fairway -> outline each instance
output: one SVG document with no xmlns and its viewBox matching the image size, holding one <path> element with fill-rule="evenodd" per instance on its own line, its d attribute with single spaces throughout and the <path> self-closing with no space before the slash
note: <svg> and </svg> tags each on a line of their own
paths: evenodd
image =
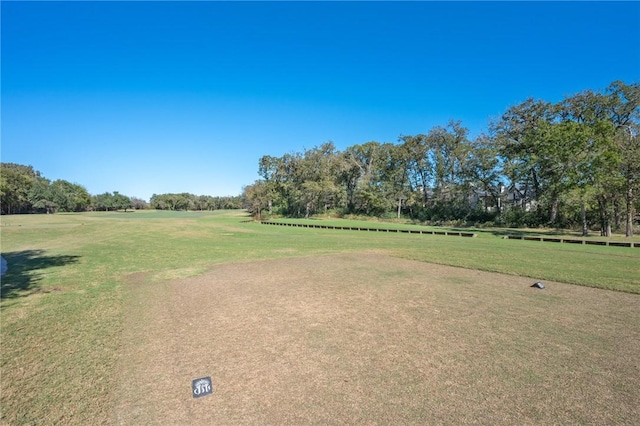
<svg viewBox="0 0 640 426">
<path fill-rule="evenodd" d="M 9 262 L 9 271 L 2 279 L 0 424 L 298 424 L 638 424 L 640 326 L 640 250 L 620 247 L 565 245 L 502 239 L 502 235 L 479 231 L 476 238 L 268 226 L 250 221 L 243 211 L 187 212 L 145 212 L 1 216 L 3 257 Z M 211 376 L 214 393 L 195 400 L 191 394 L 191 380 Z M 543 291 L 529 286 L 540 279 L 547 285 Z"/>
<path fill-rule="evenodd" d="M 147 274 L 135 274 L 126 278 L 127 307 L 116 410 L 117 424 L 637 424 L 640 420 L 640 370 L 638 366 L 640 312 L 637 296 L 552 282 L 543 291 L 531 288 L 529 279 L 399 259 L 381 253 L 358 253 L 220 265 L 201 276 L 154 283 Z M 212 376 L 213 394 L 197 400 L 191 396 L 191 380 L 205 376 Z"/>
</svg>

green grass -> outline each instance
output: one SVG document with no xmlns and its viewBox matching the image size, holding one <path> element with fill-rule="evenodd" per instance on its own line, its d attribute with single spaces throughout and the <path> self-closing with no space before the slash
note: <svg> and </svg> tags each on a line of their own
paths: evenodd
<svg viewBox="0 0 640 426">
<path fill-rule="evenodd" d="M 123 330 L 122 311 L 124 303 L 123 277 L 135 272 L 148 272 L 151 280 L 160 281 L 200 274 L 216 264 L 243 261 L 375 250 L 410 259 L 557 281 L 640 294 L 640 249 L 597 246 L 566 245 L 506 240 L 488 231 L 476 238 L 380 233 L 268 226 L 246 221 L 249 217 L 237 212 L 150 212 L 2 216 L 2 251 L 9 264 L 9 273 L 2 279 L 1 324 L 2 330 L 1 393 L 2 420 L 10 424 L 107 423 L 111 421 L 114 387 L 118 386 L 114 371 L 119 355 L 120 336 Z M 358 222 L 330 221 L 343 226 L 358 226 Z"/>
<path fill-rule="evenodd" d="M 411 259 L 448 265 L 530 277 L 537 279 L 551 280 L 592 287 L 636 293 L 640 293 L 640 248 L 545 243 L 534 241 L 506 240 L 501 237 L 508 234 L 571 236 L 570 234 L 548 230 L 519 230 L 501 229 L 491 230 L 430 227 L 410 224 L 355 220 L 329 219 L 279 219 L 278 222 L 320 225 L 391 229 L 470 231 L 478 234 L 476 239 L 445 236 L 372 233 L 354 231 L 337 231 L 301 228 L 297 230 L 317 238 L 338 233 L 352 244 L 362 242 L 372 247 L 393 250 L 396 255 Z M 621 238 L 613 238 L 612 241 L 628 241 Z M 286 226 L 282 232 L 293 229 Z M 640 240 L 635 236 L 632 241 Z"/>
<path fill-rule="evenodd" d="M 513 235 L 516 236 L 531 236 L 550 237 L 583 238 L 580 232 L 566 229 L 538 228 L 500 228 L 432 226 L 419 224 L 403 219 L 397 219 L 386 221 L 373 218 L 371 219 L 345 219 L 326 217 L 315 217 L 307 219 L 283 218 L 272 219 L 273 222 L 307 224 L 316 225 L 339 226 L 347 226 L 367 228 L 387 229 L 439 231 L 448 231 L 471 232 L 476 233 L 479 238 L 491 238 L 497 236 Z M 624 234 L 614 234 L 610 237 L 604 237 L 595 232 L 591 231 L 585 239 L 601 241 L 640 242 L 640 235 L 635 235 L 631 237 L 625 237 Z"/>
</svg>

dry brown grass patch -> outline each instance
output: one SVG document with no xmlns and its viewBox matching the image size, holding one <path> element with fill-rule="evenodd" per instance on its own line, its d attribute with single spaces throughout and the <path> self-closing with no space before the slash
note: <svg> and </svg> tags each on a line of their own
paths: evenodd
<svg viewBox="0 0 640 426">
<path fill-rule="evenodd" d="M 121 360 L 116 423 L 123 424 L 459 424 L 636 424 L 640 422 L 639 391 L 640 303 L 639 296 L 549 282 L 545 290 L 532 289 L 530 279 L 422 263 L 369 253 L 220 265 L 201 276 L 156 283 L 144 274 L 131 277 L 128 287 L 130 298 Z M 191 379 L 211 375 L 215 393 L 199 399 L 191 398 Z"/>
</svg>

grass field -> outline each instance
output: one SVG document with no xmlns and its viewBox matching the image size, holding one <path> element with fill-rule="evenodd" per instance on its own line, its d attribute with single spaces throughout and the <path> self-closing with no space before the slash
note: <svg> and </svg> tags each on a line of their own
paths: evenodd
<svg viewBox="0 0 640 426">
<path fill-rule="evenodd" d="M 2 217 L 2 251 L 11 268 L 2 281 L 1 324 L 2 339 L 1 394 L 2 423 L 11 424 L 182 424 L 197 421 L 220 424 L 393 423 L 416 424 L 460 423 L 519 424 L 638 424 L 640 327 L 640 249 L 503 240 L 499 232 L 486 232 L 476 238 L 273 227 L 250 222 L 239 212 L 136 212 Z M 190 394 L 190 379 L 211 374 L 215 390 L 212 396 L 194 400 Z M 528 287 L 535 280 L 543 280 L 548 287 L 541 291 Z"/>
</svg>

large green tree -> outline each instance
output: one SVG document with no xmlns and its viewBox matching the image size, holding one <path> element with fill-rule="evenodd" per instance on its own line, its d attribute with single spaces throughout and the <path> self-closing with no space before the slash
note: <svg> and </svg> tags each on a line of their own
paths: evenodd
<svg viewBox="0 0 640 426">
<path fill-rule="evenodd" d="M 85 211 L 91 203 L 91 197 L 85 188 L 78 184 L 71 183 L 65 180 L 57 180 L 53 182 L 52 181 L 50 190 L 53 201 L 59 211 L 68 212 L 76 212 Z"/>
<path fill-rule="evenodd" d="M 28 166 L 12 163 L 0 163 L 0 204 L 2 214 L 28 213 L 32 207 L 29 198 L 29 192 L 40 176 L 40 172 L 34 170 L 32 166 Z"/>
<path fill-rule="evenodd" d="M 638 131 L 640 127 L 640 83 L 626 84 L 620 81 L 615 81 L 607 89 L 607 96 L 609 100 L 607 108 L 611 122 L 615 128 L 614 145 L 620 158 L 619 167 L 619 172 L 622 185 L 622 191 L 625 202 L 625 235 L 629 237 L 633 235 L 633 219 L 635 214 L 634 207 L 640 191 L 640 141 L 638 141 Z"/>
<path fill-rule="evenodd" d="M 552 205 L 549 217 L 549 222 L 555 222 L 559 197 L 559 189 L 554 180 L 559 176 L 553 158 L 557 154 L 555 145 L 545 133 L 548 127 L 555 119 L 555 111 L 553 105 L 547 102 L 530 98 L 520 104 L 510 107 L 497 122 L 492 123 L 491 130 L 494 135 L 499 154 L 505 161 L 505 173 L 510 179 L 514 186 L 521 188 L 523 192 L 538 199 L 545 196 Z"/>
<path fill-rule="evenodd" d="M 469 202 L 471 157 L 472 145 L 467 136 L 469 131 L 458 121 L 450 121 L 445 127 L 439 126 L 433 128 L 426 134 L 420 134 L 413 136 L 404 136 L 400 138 L 401 144 L 398 148 L 404 159 L 404 167 L 409 193 L 407 199 L 408 207 L 412 205 L 426 213 L 425 217 L 436 217 L 440 219 L 452 219 L 464 215 L 463 211 L 468 211 L 471 207 Z"/>
<path fill-rule="evenodd" d="M 32 206 L 37 211 L 43 211 L 48 214 L 57 212 L 58 206 L 54 199 L 55 199 L 51 185 L 51 183 L 47 178 L 39 177 L 29 190 L 28 199 Z"/>
<path fill-rule="evenodd" d="M 306 217 L 313 213 L 321 211 L 326 212 L 328 209 L 336 207 L 343 199 L 342 187 L 338 186 L 339 174 L 339 158 L 337 154 L 335 146 L 332 142 L 327 142 L 318 147 L 305 151 L 300 167 L 300 189 Z"/>
<path fill-rule="evenodd" d="M 486 135 L 482 134 L 472 141 L 470 147 L 465 169 L 466 176 L 468 181 L 478 198 L 483 197 L 491 203 L 491 207 L 485 204 L 481 205 L 485 210 L 494 209 L 497 216 L 501 216 L 504 200 L 504 176 L 502 173 L 503 165 L 496 146 L 491 138 Z"/>
<path fill-rule="evenodd" d="M 92 204 L 94 209 L 100 211 L 107 211 L 116 210 L 113 198 L 113 194 L 109 192 L 104 193 L 95 195 L 92 198 Z"/>
<path fill-rule="evenodd" d="M 587 149 L 577 154 L 584 159 L 584 166 L 575 169 L 583 177 L 580 189 L 583 194 L 588 194 L 596 200 L 601 226 L 601 232 L 605 235 L 611 235 L 612 223 L 618 227 L 620 215 L 625 217 L 625 234 L 630 237 L 633 233 L 634 206 L 637 200 L 638 186 L 640 179 L 640 150 L 637 139 L 637 132 L 640 115 L 640 84 L 628 85 L 618 80 L 601 92 L 585 91 L 565 99 L 560 107 L 563 120 L 568 120 L 589 128 L 590 136 Z"/>
<path fill-rule="evenodd" d="M 267 183 L 263 180 L 257 180 L 252 185 L 248 185 L 243 188 L 243 194 L 244 206 L 250 214 L 251 214 L 258 220 L 263 220 L 263 210 L 268 207 L 271 200 Z"/>
<path fill-rule="evenodd" d="M 357 213 L 371 215 L 382 215 L 388 210 L 389 204 L 382 183 L 384 179 L 384 172 L 392 145 L 387 143 L 383 144 L 375 141 L 370 141 L 363 144 L 356 144 L 349 147 L 341 154 L 340 181 L 345 190 L 346 202 L 345 208 L 348 213 Z"/>
<path fill-rule="evenodd" d="M 123 210 L 126 212 L 128 209 L 133 208 L 133 204 L 130 197 L 124 195 L 119 193 L 120 192 L 115 191 L 113 194 L 113 205 L 116 210 Z"/>
</svg>

